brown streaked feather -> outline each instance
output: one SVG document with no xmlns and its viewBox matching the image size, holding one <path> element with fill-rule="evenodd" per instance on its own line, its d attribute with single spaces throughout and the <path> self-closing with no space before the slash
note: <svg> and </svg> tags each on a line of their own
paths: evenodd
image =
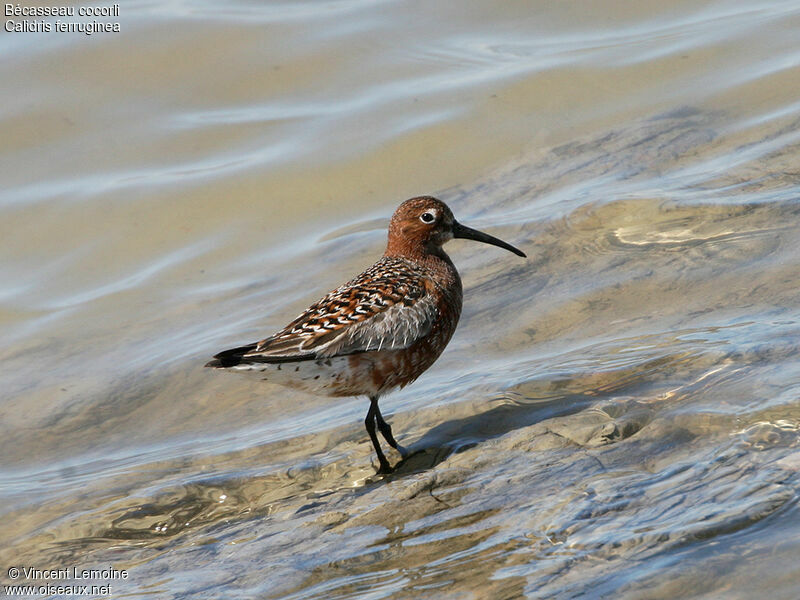
<svg viewBox="0 0 800 600">
<path fill-rule="evenodd" d="M 377 350 L 403 349 L 429 333 L 438 316 L 438 308 L 434 297 L 428 294 L 424 274 L 415 263 L 396 257 L 384 257 L 371 267 L 347 283 L 333 291 L 311 306 L 282 330 L 260 342 L 248 352 L 241 356 L 241 361 L 276 362 L 282 360 L 298 360 L 330 357 Z"/>
</svg>

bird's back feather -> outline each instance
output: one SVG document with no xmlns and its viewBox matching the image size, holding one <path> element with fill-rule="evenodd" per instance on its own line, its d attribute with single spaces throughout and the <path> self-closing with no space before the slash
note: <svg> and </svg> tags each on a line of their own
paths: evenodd
<svg viewBox="0 0 800 600">
<path fill-rule="evenodd" d="M 429 333 L 439 315 L 435 297 L 429 293 L 427 281 L 422 270 L 412 262 L 398 257 L 384 257 L 371 267 L 347 283 L 334 290 L 312 305 L 282 330 L 260 342 L 225 351 L 217 355 L 207 366 L 227 368 L 247 362 L 276 363 L 317 359 L 373 351 L 406 348 Z"/>
</svg>

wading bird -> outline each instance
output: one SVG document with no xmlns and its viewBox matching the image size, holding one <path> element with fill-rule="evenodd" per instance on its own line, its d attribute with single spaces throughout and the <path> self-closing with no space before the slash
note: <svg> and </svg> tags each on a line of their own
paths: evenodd
<svg viewBox="0 0 800 600">
<path fill-rule="evenodd" d="M 396 441 L 378 406 L 379 397 L 392 389 L 404 387 L 415 380 L 436 361 L 453 335 L 462 310 L 462 285 L 458 272 L 441 245 L 454 238 L 469 239 L 501 247 L 523 257 L 523 252 L 503 241 L 460 224 L 445 203 L 429 195 L 404 201 L 394 213 L 389 226 L 387 247 L 384 254 L 373 266 L 313 304 L 279 332 L 261 341 L 221 352 L 204 366 L 231 371 L 253 373 L 267 381 L 317 394 L 336 397 L 367 396 L 371 402 L 364 422 L 379 462 L 378 474 L 393 471 L 381 449 L 376 432 L 376 425 L 388 444 L 406 457 L 407 453 Z"/>
</svg>

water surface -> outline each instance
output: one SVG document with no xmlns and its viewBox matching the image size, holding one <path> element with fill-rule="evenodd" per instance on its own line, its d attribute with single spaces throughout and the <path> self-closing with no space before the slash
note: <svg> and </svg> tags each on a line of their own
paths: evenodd
<svg viewBox="0 0 800 600">
<path fill-rule="evenodd" d="M 130 578 L 111 582 L 111 597 L 342 598 L 797 598 L 800 587 L 800 518 L 797 503 L 800 450 L 798 253 L 800 114 L 797 80 L 799 9 L 794 2 L 395 3 L 348 1 L 305 3 L 131 2 L 122 7 L 120 34 L 3 34 L 0 121 L 0 356 L 4 364 L 0 402 L 0 491 L 4 521 L 0 566 L 126 568 Z M 265 336 L 381 255 L 388 218 L 402 199 L 424 193 L 440 195 L 461 221 L 507 240 L 529 253 L 529 260 L 460 240 L 446 246 L 464 278 L 465 304 L 460 327 L 444 355 L 418 382 L 381 400 L 399 441 L 416 452 L 389 478 L 376 477 L 364 424 L 365 400 L 321 398 L 201 369 L 211 353 Z"/>
</svg>

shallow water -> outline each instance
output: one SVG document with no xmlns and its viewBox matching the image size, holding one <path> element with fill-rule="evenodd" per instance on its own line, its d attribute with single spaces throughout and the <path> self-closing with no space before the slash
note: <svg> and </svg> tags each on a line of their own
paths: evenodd
<svg viewBox="0 0 800 600">
<path fill-rule="evenodd" d="M 127 569 L 128 579 L 110 581 L 110 597 L 341 598 L 797 598 L 800 593 L 800 362 L 798 358 L 800 205 L 797 3 L 533 3 L 403 4 L 335 1 L 284 4 L 133 2 L 122 7 L 120 34 L 3 34 L 0 118 L 0 296 L 2 567 Z M 415 452 L 391 477 L 376 477 L 364 424 L 365 400 L 320 398 L 201 368 L 211 353 L 270 334 L 327 291 L 371 263 L 382 252 L 388 218 L 400 199 L 433 192 L 449 203 L 460 221 L 508 240 L 528 252 L 529 260 L 460 240 L 446 246 L 464 278 L 465 304 L 460 328 L 438 363 L 413 385 L 381 402 L 400 442 Z"/>
</svg>

